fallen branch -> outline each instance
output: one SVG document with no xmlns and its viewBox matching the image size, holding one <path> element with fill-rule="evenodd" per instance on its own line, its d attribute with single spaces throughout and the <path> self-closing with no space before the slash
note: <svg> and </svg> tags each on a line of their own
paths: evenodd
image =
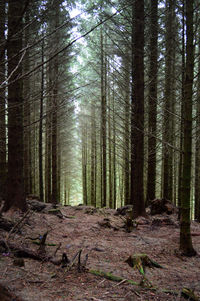
<svg viewBox="0 0 200 301">
<path fill-rule="evenodd" d="M 200 298 L 196 295 L 195 295 L 194 291 L 188 288 L 183 288 L 181 292 L 181 296 L 182 296 L 186 299 L 190 300 L 191 301 L 200 301 Z"/>
<path fill-rule="evenodd" d="M 0 240 L 0 246 L 1 246 L 6 250 L 4 251 L 10 250 L 12 251 L 15 257 L 31 258 L 32 259 L 42 261 L 50 261 L 51 257 L 44 256 L 43 254 L 39 254 L 38 251 L 34 251 L 24 247 L 20 247 L 15 245 L 15 244 L 8 242 L 6 244 L 4 240 Z"/>
<path fill-rule="evenodd" d="M 16 230 L 17 227 L 19 231 L 20 228 L 19 227 L 20 225 L 23 221 L 28 215 L 30 212 L 30 210 L 28 210 L 24 215 L 13 227 L 8 234 L 6 238 L 6 240 L 7 242 L 13 232 Z"/>
<path fill-rule="evenodd" d="M 125 279 L 119 276 L 113 275 L 113 274 L 109 272 L 105 272 L 96 270 L 89 270 L 89 274 L 90 273 L 97 276 L 103 277 L 109 280 L 116 281 L 114 282 L 119 282 L 126 281 L 126 282 L 131 284 L 134 285 L 139 286 L 139 283 L 135 282 L 131 280 Z"/>
<path fill-rule="evenodd" d="M 88 272 L 94 275 L 102 277 L 112 281 L 118 282 L 120 284 L 126 282 L 132 285 L 140 287 L 144 290 L 157 291 L 159 291 L 160 290 L 158 288 L 150 286 L 146 286 L 144 287 L 142 282 L 138 283 L 132 280 L 123 278 L 123 277 L 118 276 L 114 275 L 113 274 L 109 272 L 105 272 L 97 270 L 89 270 Z M 177 291 L 166 289 L 161 289 L 160 292 L 166 293 L 167 294 L 171 294 L 175 296 L 178 296 L 179 293 Z M 199 301 L 199 299 L 189 299 L 195 301 Z"/>
</svg>

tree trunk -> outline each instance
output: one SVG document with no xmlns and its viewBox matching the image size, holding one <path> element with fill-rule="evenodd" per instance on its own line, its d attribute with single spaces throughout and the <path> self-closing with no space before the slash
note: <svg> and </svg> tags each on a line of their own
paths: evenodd
<svg viewBox="0 0 200 301">
<path fill-rule="evenodd" d="M 148 130 L 149 134 L 148 143 L 148 164 L 147 185 L 147 197 L 146 195 L 147 206 L 149 203 L 149 201 L 155 199 L 156 179 L 156 141 L 157 119 L 157 81 L 158 65 L 157 61 L 158 57 L 158 0 L 151 0 L 151 14 L 150 16 L 151 20 L 150 35 L 151 33 L 150 44 L 150 57 L 149 80 L 149 93 L 148 122 Z"/>
<path fill-rule="evenodd" d="M 6 122 L 5 118 L 6 114 L 5 115 L 6 92 L 5 88 L 1 88 L 0 91 L 0 198 L 5 198 L 6 176 L 7 172 L 6 153 L 6 126 L 5 122 Z M 5 0 L 3 0 L 0 6 L 0 39 L 1 43 L 0 48 L 0 53 L 2 57 L 1 59 L 0 72 L 0 83 L 3 83 L 5 80 L 5 42 L 6 44 L 5 37 Z"/>
<path fill-rule="evenodd" d="M 182 3 L 182 86 L 181 105 L 181 114 L 180 133 L 180 145 L 179 147 L 180 151 L 179 158 L 178 177 L 178 206 L 179 210 L 178 215 L 178 219 L 180 219 L 181 203 L 181 198 L 182 184 L 183 164 L 183 124 L 184 118 L 183 113 L 184 93 L 184 89 L 185 69 L 185 0 L 183 0 Z"/>
<path fill-rule="evenodd" d="M 166 143 L 166 142 L 170 142 L 170 137 L 172 129 L 171 126 L 172 114 L 171 110 L 172 104 L 172 77 L 173 59 L 172 61 L 173 55 L 173 35 L 174 37 L 173 28 L 173 24 L 174 0 L 166 0 L 166 8 L 167 12 L 166 21 L 166 47 L 165 70 L 165 77 L 164 108 L 163 141 L 164 141 L 163 148 L 163 190 L 162 197 L 171 200 L 172 198 L 172 187 L 170 179 L 171 167 L 172 169 L 171 163 L 172 151 Z"/>
<path fill-rule="evenodd" d="M 32 193 L 32 162 L 31 135 L 31 125 L 30 127 L 31 121 L 31 90 L 30 77 L 23 79 L 23 84 L 24 106 L 24 164 L 25 194 L 27 195 Z M 28 72 L 30 69 L 30 52 L 31 51 L 27 50 L 23 63 L 24 73 Z M 30 38 L 30 33 L 29 26 L 26 26 L 24 37 L 24 47 L 26 47 L 29 42 Z M 25 17 L 25 25 L 29 24 L 30 20 L 29 15 L 29 11 L 27 11 Z"/>
<path fill-rule="evenodd" d="M 195 157 L 195 219 L 200 222 L 200 83 L 198 82 L 197 96 L 196 109 L 196 138 Z M 200 38 L 199 40 L 199 47 L 198 70 L 198 74 L 200 74 Z"/>
<path fill-rule="evenodd" d="M 123 57 L 124 63 L 124 81 L 125 95 L 124 99 L 125 103 L 124 108 L 124 129 L 123 138 L 124 142 L 123 151 L 123 157 L 124 155 L 123 161 L 124 167 L 123 165 L 124 176 L 123 174 L 124 188 L 124 197 L 123 195 L 124 200 L 124 204 L 126 205 L 130 204 L 130 83 L 130 68 L 129 57 L 126 52 L 126 56 Z"/>
<path fill-rule="evenodd" d="M 87 184 L 88 180 L 87 182 L 87 126 L 86 122 L 83 121 L 82 124 L 82 182 L 83 198 L 83 202 L 86 206 L 88 203 L 88 199 Z"/>
<path fill-rule="evenodd" d="M 51 159 L 52 165 L 52 191 L 51 202 L 54 203 L 58 203 L 58 199 L 57 198 L 58 194 L 57 177 L 57 95 L 58 91 L 57 89 L 53 89 L 53 97 L 52 116 L 52 157 L 52 161 Z"/>
<path fill-rule="evenodd" d="M 43 201 L 44 199 L 44 194 L 43 189 L 44 191 L 43 184 L 43 110 L 44 92 L 44 65 L 42 65 L 41 74 L 41 88 L 40 107 L 40 112 L 39 131 L 39 184 L 40 200 Z M 44 61 L 44 39 L 42 42 L 42 51 L 41 55 L 42 59 L 42 64 Z"/>
<path fill-rule="evenodd" d="M 46 106 L 46 112 L 47 116 L 46 119 L 46 123 L 45 128 L 46 126 L 45 149 L 45 200 L 46 202 L 50 202 L 51 200 L 51 118 L 50 109 L 51 111 L 50 97 L 48 97 L 48 100 Z"/>
<path fill-rule="evenodd" d="M 22 80 L 17 79 L 22 73 L 22 63 L 20 63 L 20 57 L 19 52 L 22 48 L 22 22 L 23 2 L 17 2 L 12 0 L 8 0 L 8 44 L 7 48 L 8 64 L 8 76 L 10 76 L 8 90 L 8 173 L 7 186 L 6 201 L 4 205 L 3 211 L 7 211 L 12 207 L 20 208 L 23 212 L 27 209 L 25 197 L 23 167 L 23 97 L 23 89 Z"/>
<path fill-rule="evenodd" d="M 113 160 L 112 166 L 113 164 L 113 208 L 115 209 L 117 206 L 117 195 L 116 172 L 116 128 L 115 111 L 115 87 L 113 83 L 113 97 L 112 101 L 113 119 Z"/>
<path fill-rule="evenodd" d="M 131 124 L 131 201 L 133 205 L 133 216 L 135 217 L 145 215 L 144 194 L 144 181 L 143 177 L 144 167 L 144 0 L 135 0 L 133 6 L 133 17 L 132 44 L 132 101 Z"/>
<path fill-rule="evenodd" d="M 52 191 L 51 202 L 54 203 L 58 203 L 58 171 L 58 145 L 57 147 L 58 141 L 58 122 L 57 118 L 58 102 L 59 101 L 58 97 L 59 85 L 58 80 L 59 74 L 59 70 L 58 66 L 59 62 L 58 60 L 58 56 L 57 56 L 53 59 L 52 64 L 53 78 L 51 78 L 55 81 L 53 82 L 52 97 L 52 112 L 51 110 L 52 116 Z M 59 24 L 60 7 L 58 2 L 54 0 L 53 5 L 54 11 L 55 9 L 53 22 L 54 22 L 53 28 L 55 29 L 58 28 Z M 59 35 L 57 32 L 54 43 L 55 42 L 57 46 L 59 42 Z"/>
<path fill-rule="evenodd" d="M 102 171 L 102 207 L 106 207 L 107 187 L 107 164 L 106 159 L 107 161 L 106 148 L 106 114 L 106 100 L 105 81 L 105 62 L 104 64 L 105 58 L 103 38 L 102 26 L 101 28 L 101 35 L 100 39 L 101 45 L 101 147 L 102 163 L 102 167 L 101 165 Z"/>
<path fill-rule="evenodd" d="M 108 177 L 109 195 L 109 208 L 113 208 L 113 182 L 112 165 L 112 142 L 113 144 L 112 135 L 112 126 L 111 101 L 111 95 L 110 86 L 108 86 L 108 173 L 109 179 Z"/>
<path fill-rule="evenodd" d="M 96 207 L 96 122 L 95 120 L 96 116 L 95 111 L 95 107 L 93 103 L 91 105 L 91 188 L 91 205 Z"/>
<path fill-rule="evenodd" d="M 186 45 L 186 68 L 185 72 L 184 93 L 183 114 L 184 112 L 184 139 L 183 148 L 184 152 L 183 157 L 183 178 L 182 182 L 181 205 L 180 233 L 180 249 L 184 255 L 189 256 L 196 255 L 196 251 L 193 249 L 190 228 L 190 195 L 191 173 L 192 145 L 192 96 L 193 92 L 192 89 L 193 85 L 194 69 L 194 57 L 193 34 L 193 7 L 194 1 L 186 0 L 186 38 L 187 36 Z"/>
</svg>

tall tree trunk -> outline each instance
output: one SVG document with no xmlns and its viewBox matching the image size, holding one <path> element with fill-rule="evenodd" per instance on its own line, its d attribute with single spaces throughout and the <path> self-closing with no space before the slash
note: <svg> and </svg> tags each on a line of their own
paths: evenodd
<svg viewBox="0 0 200 301">
<path fill-rule="evenodd" d="M 172 200 L 172 187 L 170 182 L 171 162 L 172 151 L 166 143 L 170 141 L 170 137 L 172 129 L 171 126 L 171 122 L 172 114 L 171 110 L 172 94 L 172 77 L 173 59 L 172 61 L 173 55 L 173 24 L 174 0 L 166 0 L 166 9 L 167 13 L 166 20 L 166 48 L 165 53 L 166 51 L 165 66 L 165 76 L 164 109 L 164 121 L 163 128 L 164 126 L 163 138 L 164 142 L 163 147 L 163 190 L 162 197 L 168 199 Z"/>
<path fill-rule="evenodd" d="M 144 0 L 135 0 L 133 6 L 133 17 L 132 44 L 132 101 L 131 124 L 131 201 L 133 205 L 133 217 L 145 215 L 144 194 L 144 174 L 143 176 L 144 168 Z"/>
<path fill-rule="evenodd" d="M 102 27 L 101 30 L 101 35 L 100 39 L 101 45 L 101 140 L 102 146 L 101 144 L 102 156 L 102 203 L 102 207 L 106 207 L 107 187 L 107 163 L 106 144 L 106 127 L 107 129 L 106 122 L 106 100 L 105 81 L 105 62 L 104 64 L 105 58 L 104 49 L 103 36 Z"/>
<path fill-rule="evenodd" d="M 57 165 L 58 161 L 57 156 L 57 98 L 58 90 L 56 86 L 53 90 L 53 96 L 52 115 L 52 195 L 51 199 L 52 203 L 57 203 L 58 201 L 58 195 L 57 176 Z M 56 71 L 55 68 L 54 71 Z M 59 73 L 54 73 L 57 74 Z"/>
<path fill-rule="evenodd" d="M 12 207 L 20 208 L 23 212 L 27 209 L 25 197 L 23 167 L 23 89 L 22 80 L 18 79 L 22 73 L 22 62 L 20 62 L 21 55 L 18 55 L 22 48 L 22 14 L 24 7 L 23 2 L 17 2 L 12 0 L 8 0 L 8 43 L 7 47 L 8 65 L 9 86 L 8 87 L 8 173 L 7 186 L 6 201 L 4 205 L 3 211 L 7 211 Z"/>
<path fill-rule="evenodd" d="M 123 57 L 124 63 L 123 62 L 124 68 L 124 79 L 125 97 L 124 102 L 125 100 L 124 111 L 124 132 L 123 136 L 124 143 L 123 156 L 124 156 L 123 161 L 124 167 L 123 169 L 124 173 L 123 178 L 124 184 L 123 182 L 124 188 L 124 197 L 123 195 L 124 200 L 124 204 L 126 205 L 130 204 L 130 83 L 130 69 L 129 56 L 127 55 Z"/>
<path fill-rule="evenodd" d="M 51 200 L 51 116 L 50 109 L 51 111 L 50 97 L 48 97 L 48 100 L 46 106 L 46 114 L 47 114 L 45 127 L 46 127 L 45 147 L 45 200 L 46 202 L 50 202 Z M 49 69 L 51 69 L 50 66 Z"/>
<path fill-rule="evenodd" d="M 183 114 L 184 94 L 184 90 L 185 70 L 185 0 L 182 0 L 182 86 L 181 105 L 181 114 L 180 133 L 180 151 L 179 158 L 178 175 L 179 173 L 178 180 L 178 206 L 179 210 L 178 215 L 178 219 L 180 219 L 181 203 L 181 198 L 182 184 L 183 164 L 183 124 L 184 118 Z"/>
<path fill-rule="evenodd" d="M 83 121 L 82 126 L 82 180 L 83 198 L 83 202 L 86 206 L 88 203 L 88 199 L 87 182 L 87 123 Z"/>
<path fill-rule="evenodd" d="M 109 178 L 108 182 L 109 190 L 109 208 L 113 208 L 113 181 L 112 164 L 113 163 L 112 160 L 112 126 L 111 101 L 111 95 L 110 86 L 108 86 L 108 174 Z"/>
<path fill-rule="evenodd" d="M 24 164 L 25 194 L 31 194 L 32 192 L 32 162 L 31 151 L 32 153 L 31 146 L 31 125 L 30 127 L 31 121 L 31 106 L 30 102 L 31 100 L 31 96 L 30 77 L 23 79 L 23 84 L 24 106 Z M 30 69 L 30 52 L 31 51 L 27 50 L 24 60 L 23 69 L 24 67 L 24 73 L 28 72 Z M 29 26 L 26 26 L 24 37 L 24 47 L 26 47 L 29 42 L 30 37 L 30 33 Z M 29 11 L 27 11 L 25 17 L 25 25 L 29 24 L 30 20 L 29 13 Z"/>
<path fill-rule="evenodd" d="M 41 88 L 40 107 L 40 112 L 39 131 L 39 171 L 39 184 L 40 200 L 42 201 L 44 200 L 44 196 L 43 179 L 43 110 L 44 92 L 44 65 L 42 65 L 41 74 Z M 44 39 L 42 42 L 42 54 L 41 52 L 42 63 L 44 63 Z"/>
<path fill-rule="evenodd" d="M 195 157 L 195 219 L 200 222 L 200 84 L 198 80 L 197 98 L 196 107 L 196 138 Z M 200 37 L 199 39 L 199 47 L 198 70 L 198 74 L 200 74 Z"/>
<path fill-rule="evenodd" d="M 61 191 L 62 187 L 61 184 L 61 134 L 59 130 L 59 126 L 58 128 L 58 134 L 57 134 L 58 136 L 57 141 L 58 139 L 57 148 L 57 199 L 60 204 L 61 202 Z M 58 117 L 58 121 L 57 124 L 59 125 L 60 120 Z"/>
<path fill-rule="evenodd" d="M 115 86 L 113 83 L 113 94 L 112 101 L 113 119 L 113 164 L 112 162 L 113 168 L 113 208 L 116 208 L 117 206 L 117 190 L 116 167 L 116 129 L 115 106 Z"/>
<path fill-rule="evenodd" d="M 96 207 L 96 122 L 95 120 L 96 116 L 95 111 L 95 107 L 93 103 L 91 105 L 91 176 L 91 188 L 91 205 Z"/>
<path fill-rule="evenodd" d="M 158 0 L 151 0 L 151 13 L 150 17 L 151 19 L 150 36 L 151 34 L 150 43 L 150 57 L 149 80 L 149 93 L 148 122 L 148 129 L 149 133 L 148 142 L 148 164 L 147 185 L 147 195 L 146 200 L 148 205 L 149 201 L 155 199 L 156 179 L 156 141 L 157 119 L 157 84 L 158 62 L 157 64 L 158 56 Z"/>
<path fill-rule="evenodd" d="M 6 176 L 7 172 L 6 153 L 6 129 L 5 118 L 6 114 L 5 109 L 6 109 L 5 105 L 6 101 L 6 92 L 5 88 L 2 87 L 0 90 L 0 196 L 1 198 L 5 198 Z M 5 81 L 5 42 L 6 44 L 5 37 L 5 0 L 3 0 L 0 6 L 0 39 L 1 43 L 0 48 L 1 59 L 0 72 L 0 83 L 6 82 Z"/>
<path fill-rule="evenodd" d="M 53 59 L 52 63 L 53 73 L 53 77 L 54 83 L 53 81 L 52 98 L 52 150 L 52 194 L 51 201 L 54 203 L 58 203 L 58 151 L 58 122 L 57 118 L 58 102 L 59 101 L 58 96 L 58 88 L 59 67 L 58 69 L 59 60 L 58 62 L 59 57 L 57 56 Z M 54 0 L 53 5 L 53 7 L 55 11 L 54 18 L 53 23 L 54 21 L 54 26 L 53 24 L 54 29 L 58 28 L 59 24 L 60 7 L 59 3 L 55 0 Z M 59 42 L 59 35 L 57 32 L 56 37 L 54 42 L 57 46 Z"/>
<path fill-rule="evenodd" d="M 184 84 L 184 101 L 183 105 L 184 121 L 184 136 L 183 151 L 184 149 L 183 158 L 183 178 L 182 182 L 181 205 L 180 233 L 180 249 L 184 255 L 189 256 L 197 255 L 192 245 L 192 242 L 190 228 L 190 196 L 191 174 L 192 145 L 192 99 L 193 91 L 194 63 L 193 27 L 193 17 L 194 1 L 186 0 L 186 59 L 185 81 Z"/>
</svg>

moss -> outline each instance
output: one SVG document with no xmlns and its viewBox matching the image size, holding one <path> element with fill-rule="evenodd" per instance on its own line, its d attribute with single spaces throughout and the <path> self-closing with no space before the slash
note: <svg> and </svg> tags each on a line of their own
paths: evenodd
<svg viewBox="0 0 200 301">
<path fill-rule="evenodd" d="M 120 282 L 124 280 L 125 280 L 125 279 L 119 276 L 113 275 L 113 274 L 109 272 L 105 272 L 96 270 L 89 270 L 89 273 L 93 274 L 97 276 L 103 277 L 109 280 L 115 281 L 116 282 Z M 131 280 L 127 280 L 125 281 L 133 285 L 139 285 L 138 283 Z"/>
<path fill-rule="evenodd" d="M 152 268 L 154 267 L 159 268 L 163 268 L 162 266 L 157 263 L 157 262 L 150 259 L 147 255 L 148 254 L 135 254 L 130 256 L 129 256 L 127 260 L 124 262 L 127 262 L 129 265 L 130 266 L 134 268 L 134 269 L 138 269 L 141 274 L 144 275 L 145 271 L 145 268 L 148 267 Z"/>
</svg>

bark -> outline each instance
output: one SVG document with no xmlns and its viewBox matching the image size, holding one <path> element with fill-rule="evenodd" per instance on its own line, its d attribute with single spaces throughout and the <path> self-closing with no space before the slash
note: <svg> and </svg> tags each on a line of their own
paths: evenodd
<svg viewBox="0 0 200 301">
<path fill-rule="evenodd" d="M 197 98 L 196 109 L 196 138 L 195 157 L 195 219 L 200 222 L 200 83 L 198 82 Z M 200 74 L 200 58 L 199 56 L 198 68 L 198 74 Z M 200 39 L 199 41 L 199 54 L 200 56 Z"/>
<path fill-rule="evenodd" d="M 22 75 L 22 63 L 20 63 L 20 57 L 19 52 L 22 48 L 22 34 L 21 30 L 23 25 L 22 22 L 22 14 L 24 7 L 22 2 L 17 2 L 12 0 L 8 0 L 8 44 L 7 48 L 8 62 L 8 74 L 10 77 L 10 83 L 8 87 L 8 173 L 7 186 L 6 201 L 4 205 L 3 211 L 7 211 L 12 207 L 20 208 L 24 212 L 27 208 L 25 198 L 23 166 L 23 92 L 22 80 L 18 80 L 16 79 Z"/>
<path fill-rule="evenodd" d="M 46 119 L 46 123 L 45 128 L 46 126 L 46 130 L 45 145 L 46 143 L 45 150 L 45 200 L 46 202 L 50 202 L 51 200 L 51 119 L 50 108 L 51 110 L 50 98 L 48 98 L 48 101 L 46 105 L 46 111 L 47 115 Z M 50 84 L 49 85 L 50 87 Z"/>
<path fill-rule="evenodd" d="M 143 176 L 144 168 L 144 0 L 135 0 L 133 6 L 133 13 L 132 46 L 132 101 L 131 124 L 131 201 L 133 205 L 133 216 L 136 217 L 141 215 L 145 215 L 144 194 L 144 180 Z"/>
<path fill-rule="evenodd" d="M 181 115 L 180 134 L 180 149 L 179 162 L 179 166 L 178 175 L 179 173 L 178 182 L 178 206 L 179 210 L 178 217 L 180 220 L 181 201 L 182 180 L 183 166 L 183 152 L 182 154 L 183 148 L 183 122 L 184 118 L 183 113 L 184 93 L 184 89 L 185 69 L 185 1 L 183 0 L 182 3 L 182 83 L 181 108 Z"/>
<path fill-rule="evenodd" d="M 116 126 L 115 109 L 115 90 L 113 86 L 113 97 L 112 101 L 113 119 L 113 160 L 112 166 L 113 164 L 113 208 L 115 209 L 117 206 L 117 187 L 116 180 L 117 182 L 116 175 Z"/>
<path fill-rule="evenodd" d="M 170 137 L 172 129 L 171 125 L 172 115 L 171 109 L 172 103 L 172 81 L 173 81 L 172 77 L 173 59 L 172 61 L 173 55 L 173 22 L 174 0 L 166 0 L 166 8 L 167 12 L 166 21 L 166 43 L 165 74 L 165 95 L 164 111 L 163 138 L 164 142 L 170 142 Z M 163 146 L 163 190 L 162 197 L 168 199 L 172 200 L 172 186 L 170 180 L 170 176 L 172 165 L 172 151 L 165 143 Z"/>
<path fill-rule="evenodd" d="M 182 182 L 181 205 L 180 233 L 180 249 L 184 255 L 189 256 L 197 255 L 192 245 L 192 242 L 190 228 L 190 196 L 191 174 L 192 147 L 192 102 L 194 70 L 194 53 L 193 36 L 194 38 L 193 29 L 193 7 L 194 1 L 186 0 L 186 34 L 187 38 L 186 43 L 186 67 L 185 71 L 184 94 L 183 112 L 184 114 L 184 135 L 183 148 L 184 152 L 183 157 L 183 177 Z"/>
<path fill-rule="evenodd" d="M 103 36 L 102 27 L 101 29 L 101 38 L 100 36 L 101 42 L 101 92 L 101 146 L 102 166 L 101 165 L 102 172 L 101 176 L 102 178 L 101 182 L 102 188 L 102 197 L 101 195 L 102 200 L 101 202 L 102 207 L 106 207 L 107 187 L 107 164 L 106 143 L 106 127 L 107 129 L 106 122 L 107 115 L 106 110 L 106 100 L 105 79 L 105 62 L 104 64 L 105 59 Z"/>
<path fill-rule="evenodd" d="M 155 199 L 156 179 L 156 142 L 157 120 L 157 82 L 158 64 L 157 59 L 158 61 L 158 0 L 151 0 L 151 12 L 150 19 L 151 24 L 150 31 L 151 29 L 150 35 L 151 33 L 150 44 L 150 52 L 149 83 L 149 96 L 148 119 L 149 117 L 148 124 L 148 130 L 150 135 L 148 139 L 148 163 L 147 186 L 147 196 L 146 200 L 148 205 L 149 201 Z"/>
<path fill-rule="evenodd" d="M 83 122 L 82 125 L 82 182 L 83 198 L 83 202 L 86 206 L 88 202 L 87 182 L 87 126 L 86 122 Z"/>
<path fill-rule="evenodd" d="M 129 85 L 130 79 L 130 69 L 129 58 L 130 57 L 126 56 L 123 58 L 124 62 L 124 70 L 125 68 L 124 75 L 124 79 L 125 95 L 124 116 L 124 132 L 123 136 L 124 144 L 124 149 L 123 154 L 124 158 L 123 159 L 124 163 L 124 167 L 123 172 L 124 170 L 123 178 L 124 184 L 123 182 L 124 190 L 124 194 L 123 199 L 124 197 L 124 204 L 126 205 L 130 204 L 130 152 L 130 83 Z"/>
<path fill-rule="evenodd" d="M 39 132 L 39 182 L 40 200 L 42 201 L 44 200 L 44 196 L 43 189 L 44 191 L 43 184 L 43 109 L 44 91 L 44 65 L 42 65 L 41 74 L 41 88 L 40 107 L 40 113 Z M 42 51 L 41 55 L 42 59 L 42 62 L 44 62 L 44 40 L 42 43 Z"/>
<path fill-rule="evenodd" d="M 58 145 L 57 147 L 58 141 L 58 121 L 57 117 L 58 103 L 59 99 L 58 98 L 58 94 L 59 86 L 58 81 L 59 71 L 58 64 L 59 64 L 58 60 L 58 56 L 57 56 L 53 59 L 52 63 L 53 73 L 54 84 L 53 82 L 52 99 L 52 194 L 51 199 L 52 203 L 58 203 L 58 172 Z M 55 1 L 54 2 L 53 6 L 55 10 L 54 21 L 54 28 L 57 28 L 59 25 L 59 18 L 60 10 L 59 3 Z M 59 35 L 57 32 L 56 37 L 54 42 L 57 46 L 59 42 Z"/>
<path fill-rule="evenodd" d="M 112 165 L 112 139 L 111 122 L 111 101 L 110 90 L 109 88 L 108 99 L 108 165 L 109 183 L 109 208 L 113 208 L 113 186 Z"/>
<path fill-rule="evenodd" d="M 30 91 L 31 91 L 30 79 L 29 77 L 24 79 L 23 83 L 24 105 L 24 159 L 24 169 L 25 187 L 25 191 L 26 195 L 31 194 L 32 194 L 32 176 L 31 171 L 32 171 L 31 144 L 31 130 L 30 126 L 31 122 L 31 110 L 30 106 L 31 95 Z M 24 71 L 25 73 L 29 71 L 30 67 L 30 52 L 31 51 L 27 50 L 24 61 L 23 68 L 24 66 Z M 25 31 L 24 42 L 24 47 L 26 47 L 29 41 L 30 37 L 30 35 L 29 26 L 28 25 Z M 29 24 L 30 20 L 29 15 L 29 11 L 27 11 L 25 17 L 25 25 Z"/>
<path fill-rule="evenodd" d="M 6 162 L 6 134 L 5 113 L 5 107 L 6 99 L 5 88 L 1 88 L 0 91 L 0 197 L 3 198 L 5 197 L 6 175 L 7 174 L 6 167 L 7 163 Z M 5 37 L 5 1 L 3 0 L 0 6 L 0 41 L 1 41 L 0 52 L 2 55 L 1 63 L 0 68 L 0 83 L 3 83 L 5 80 L 5 42 L 6 44 Z"/>
<path fill-rule="evenodd" d="M 96 133 L 95 108 L 94 104 L 92 102 L 91 107 L 91 176 L 90 174 L 91 178 L 91 204 L 92 206 L 96 206 L 96 167 L 97 169 L 96 162 Z"/>
<path fill-rule="evenodd" d="M 52 165 L 52 194 L 51 199 L 52 203 L 57 203 L 58 201 L 58 197 L 57 199 L 58 194 L 57 179 L 57 109 L 56 96 L 58 92 L 57 89 L 54 89 L 53 93 L 54 97 L 53 101 L 52 124 Z"/>
</svg>

